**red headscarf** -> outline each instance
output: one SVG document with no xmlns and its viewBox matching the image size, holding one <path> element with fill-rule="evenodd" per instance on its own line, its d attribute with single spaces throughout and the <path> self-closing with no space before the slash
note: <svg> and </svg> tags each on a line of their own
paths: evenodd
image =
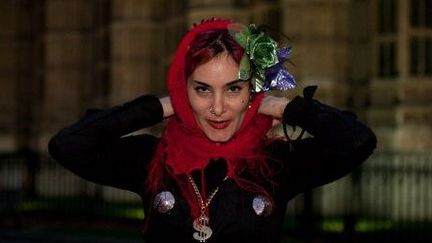
<svg viewBox="0 0 432 243">
<path fill-rule="evenodd" d="M 149 177 L 147 183 L 151 192 L 155 192 L 164 187 L 164 175 L 168 175 L 178 182 L 183 194 L 191 206 L 192 214 L 196 216 L 199 212 L 191 186 L 181 178 L 190 174 L 193 169 L 203 170 L 208 163 L 210 159 L 224 158 L 227 162 L 228 168 L 227 175 L 246 188 L 254 184 L 240 183 L 242 179 L 238 177 L 238 172 L 251 167 L 257 168 L 256 163 L 265 162 L 259 151 L 267 140 L 266 134 L 271 127 L 272 118 L 257 113 L 264 93 L 253 94 L 249 108 L 239 129 L 228 142 L 217 144 L 209 140 L 197 124 L 187 96 L 187 78 L 185 72 L 185 61 L 189 46 L 197 34 L 205 31 L 219 29 L 227 29 L 232 20 L 209 20 L 191 29 L 184 37 L 178 47 L 168 73 L 167 86 L 169 94 L 175 114 L 173 117 L 169 118 L 166 129 L 162 137 L 150 166 Z"/>
</svg>

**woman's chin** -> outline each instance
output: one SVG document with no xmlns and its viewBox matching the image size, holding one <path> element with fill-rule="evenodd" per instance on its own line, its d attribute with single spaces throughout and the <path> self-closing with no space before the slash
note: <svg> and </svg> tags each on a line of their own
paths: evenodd
<svg viewBox="0 0 432 243">
<path fill-rule="evenodd" d="M 207 138 L 212 142 L 215 143 L 226 143 L 233 137 L 231 133 L 223 133 L 219 132 L 217 133 L 206 133 Z"/>
</svg>

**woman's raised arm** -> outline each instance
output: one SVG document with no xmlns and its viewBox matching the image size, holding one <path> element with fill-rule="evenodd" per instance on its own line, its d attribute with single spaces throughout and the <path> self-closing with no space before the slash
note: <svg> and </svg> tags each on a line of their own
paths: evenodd
<svg viewBox="0 0 432 243">
<path fill-rule="evenodd" d="M 163 108 L 159 98 L 148 95 L 142 96 L 124 104 L 104 110 L 89 110 L 84 117 L 75 123 L 59 131 L 49 142 L 49 151 L 52 157 L 70 171 L 88 180 L 98 183 L 135 191 L 140 191 L 145 177 L 146 164 L 150 161 L 157 145 L 158 139 L 150 135 L 124 136 L 134 131 L 157 124 L 163 120 Z"/>
</svg>

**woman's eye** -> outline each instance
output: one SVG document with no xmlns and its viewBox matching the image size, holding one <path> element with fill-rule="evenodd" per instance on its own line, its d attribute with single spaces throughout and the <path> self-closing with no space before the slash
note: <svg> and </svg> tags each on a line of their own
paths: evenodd
<svg viewBox="0 0 432 243">
<path fill-rule="evenodd" d="M 207 88 L 209 87 L 201 86 L 197 86 L 199 87 L 195 87 L 195 91 L 197 91 L 199 93 L 206 93 L 211 91 Z"/>
<path fill-rule="evenodd" d="M 228 89 L 229 92 L 237 92 L 241 91 L 242 87 L 238 86 L 230 86 Z"/>
</svg>

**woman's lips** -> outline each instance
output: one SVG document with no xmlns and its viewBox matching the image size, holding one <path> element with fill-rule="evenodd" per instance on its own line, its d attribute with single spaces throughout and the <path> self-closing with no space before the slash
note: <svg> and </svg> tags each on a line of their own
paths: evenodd
<svg viewBox="0 0 432 243">
<path fill-rule="evenodd" d="M 227 121 L 215 121 L 209 120 L 207 121 L 210 126 L 216 129 L 224 129 L 229 126 L 230 122 L 229 120 Z"/>
</svg>

